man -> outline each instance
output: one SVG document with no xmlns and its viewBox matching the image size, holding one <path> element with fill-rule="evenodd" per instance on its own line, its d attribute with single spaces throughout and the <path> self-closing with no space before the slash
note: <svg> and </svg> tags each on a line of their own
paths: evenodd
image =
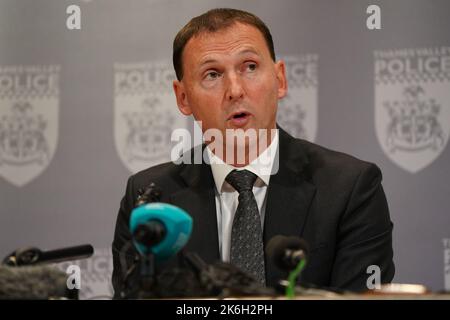
<svg viewBox="0 0 450 320">
<path fill-rule="evenodd" d="M 263 252 L 270 238 L 279 235 L 303 237 L 310 246 L 308 263 L 302 274 L 301 281 L 321 287 L 330 287 L 361 291 L 366 289 L 367 268 L 372 265 L 380 267 L 382 283 L 390 282 L 394 274 L 392 243 L 392 225 L 386 200 L 381 184 L 381 171 L 374 165 L 291 136 L 276 125 L 277 102 L 287 94 L 287 85 L 284 62 L 276 60 L 270 31 L 260 19 L 250 13 L 231 9 L 215 9 L 193 19 L 179 32 L 174 41 L 173 59 L 177 78 L 173 85 L 179 109 L 184 115 L 193 115 L 196 120 L 201 122 L 205 137 L 208 130 L 215 130 L 221 134 L 212 139 L 205 138 L 205 148 L 210 164 L 165 163 L 140 172 L 129 178 L 126 194 L 121 202 L 113 245 L 114 268 L 113 285 L 117 291 L 123 279 L 118 254 L 131 237 L 128 228 L 129 217 L 137 196 L 137 190 L 153 182 L 162 189 L 162 201 L 171 203 L 184 209 L 193 217 L 194 225 L 186 250 L 196 252 L 208 263 L 223 260 L 233 263 L 263 284 L 271 286 L 285 276 Z M 226 136 L 237 132 L 255 132 L 254 137 L 232 144 Z M 260 160 L 264 157 L 268 160 L 269 173 Z M 245 150 L 245 157 L 238 158 L 238 150 Z"/>
</svg>

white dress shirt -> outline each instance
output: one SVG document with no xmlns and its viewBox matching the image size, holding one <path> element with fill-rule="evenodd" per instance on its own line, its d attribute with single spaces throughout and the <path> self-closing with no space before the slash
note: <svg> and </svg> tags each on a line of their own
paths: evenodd
<svg viewBox="0 0 450 320">
<path fill-rule="evenodd" d="M 223 261 L 230 262 L 230 249 L 232 224 L 238 204 L 238 192 L 229 184 L 224 180 L 232 170 L 247 170 L 253 172 L 258 177 L 253 187 L 253 193 L 255 196 L 261 219 L 261 226 L 264 227 L 264 221 L 267 193 L 267 189 L 272 171 L 278 146 L 278 129 L 275 135 L 267 149 L 257 158 L 248 165 L 244 167 L 234 167 L 225 163 L 223 160 L 218 157 L 207 147 L 207 152 L 210 162 L 213 176 L 215 183 L 215 200 L 217 217 L 219 244 L 220 253 Z M 264 156 L 267 161 L 260 161 Z"/>
</svg>

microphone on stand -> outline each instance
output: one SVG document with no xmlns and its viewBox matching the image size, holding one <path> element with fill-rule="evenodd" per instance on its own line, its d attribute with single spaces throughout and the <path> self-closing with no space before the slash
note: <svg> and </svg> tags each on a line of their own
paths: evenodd
<svg viewBox="0 0 450 320">
<path fill-rule="evenodd" d="M 132 211 L 130 219 L 130 230 L 133 236 L 134 244 L 141 255 L 152 254 L 155 256 L 156 262 L 162 262 L 176 255 L 179 250 L 185 246 L 191 234 L 193 224 L 192 219 L 188 213 L 182 209 L 173 205 L 166 203 L 151 203 L 142 205 Z"/>
<path fill-rule="evenodd" d="M 277 267 L 281 269 L 289 272 L 288 281 L 286 288 L 285 293 L 288 298 L 293 298 L 295 295 L 295 288 L 297 281 L 307 262 L 308 252 L 308 244 L 301 238 L 293 236 L 289 236 L 277 235 L 270 240 L 267 246 L 266 251 L 268 258 L 272 260 Z"/>
<path fill-rule="evenodd" d="M 158 288 L 156 269 L 156 265 L 164 262 L 174 256 L 185 246 L 189 239 L 192 231 L 192 219 L 189 214 L 182 209 L 171 204 L 160 202 L 161 196 L 161 190 L 152 183 L 145 190 L 141 190 L 136 202 L 136 206 L 132 211 L 130 217 L 129 226 L 133 244 L 140 255 L 139 264 L 140 269 L 138 283 L 130 284 L 129 279 L 135 270 L 137 265 L 136 263 L 130 267 L 125 275 L 123 285 L 124 288 L 119 295 L 123 298 L 132 297 L 142 298 L 153 297 Z"/>
</svg>

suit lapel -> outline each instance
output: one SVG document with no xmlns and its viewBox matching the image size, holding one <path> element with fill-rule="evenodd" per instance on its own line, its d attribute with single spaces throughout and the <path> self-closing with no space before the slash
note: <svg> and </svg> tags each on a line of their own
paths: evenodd
<svg viewBox="0 0 450 320">
<path fill-rule="evenodd" d="M 180 174 L 188 186 L 172 194 L 170 198 L 172 203 L 186 210 L 191 216 L 193 220 L 193 231 L 190 239 L 185 250 L 194 252 L 200 255 L 206 263 L 212 263 L 220 259 L 218 239 L 217 220 L 215 201 L 214 181 L 209 164 L 194 164 L 192 165 L 185 165 Z"/>
<path fill-rule="evenodd" d="M 308 160 L 297 140 L 290 136 L 279 127 L 279 168 L 278 173 L 271 176 L 268 189 L 264 226 L 264 242 L 265 246 L 275 235 L 297 236 L 301 238 L 303 231 L 310 205 L 317 189 L 308 179 Z M 266 271 L 268 278 L 268 283 L 281 276 L 276 268 L 270 261 L 266 261 Z"/>
</svg>

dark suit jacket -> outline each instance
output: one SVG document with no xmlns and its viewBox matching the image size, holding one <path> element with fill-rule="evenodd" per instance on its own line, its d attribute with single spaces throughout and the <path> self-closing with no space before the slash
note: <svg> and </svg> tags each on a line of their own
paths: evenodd
<svg viewBox="0 0 450 320">
<path fill-rule="evenodd" d="M 381 183 L 382 177 L 379 168 L 375 165 L 338 152 L 332 151 L 300 139 L 295 139 L 280 128 L 279 133 L 279 172 L 271 177 L 268 188 L 263 236 L 265 245 L 275 235 L 299 236 L 305 239 L 311 249 L 308 263 L 302 274 L 301 281 L 323 287 L 339 288 L 359 291 L 367 289 L 366 282 L 369 276 L 366 272 L 368 266 L 377 265 L 381 268 L 381 283 L 390 282 L 394 275 L 392 240 L 392 224 L 385 195 Z M 130 240 L 128 225 L 130 213 L 136 200 L 138 189 L 147 187 L 151 181 L 162 189 L 162 201 L 171 203 L 184 209 L 192 216 L 194 222 L 192 235 L 185 250 L 196 252 L 209 264 L 220 260 L 215 200 L 214 181 L 210 166 L 206 164 L 201 165 L 165 163 L 140 172 L 129 178 L 125 195 L 122 200 L 118 216 L 113 244 L 113 258 L 114 262 L 113 285 L 117 292 L 122 280 L 122 275 L 118 254 L 124 244 Z M 266 277 L 268 285 L 273 285 L 286 275 L 275 267 L 266 257 Z"/>
</svg>

